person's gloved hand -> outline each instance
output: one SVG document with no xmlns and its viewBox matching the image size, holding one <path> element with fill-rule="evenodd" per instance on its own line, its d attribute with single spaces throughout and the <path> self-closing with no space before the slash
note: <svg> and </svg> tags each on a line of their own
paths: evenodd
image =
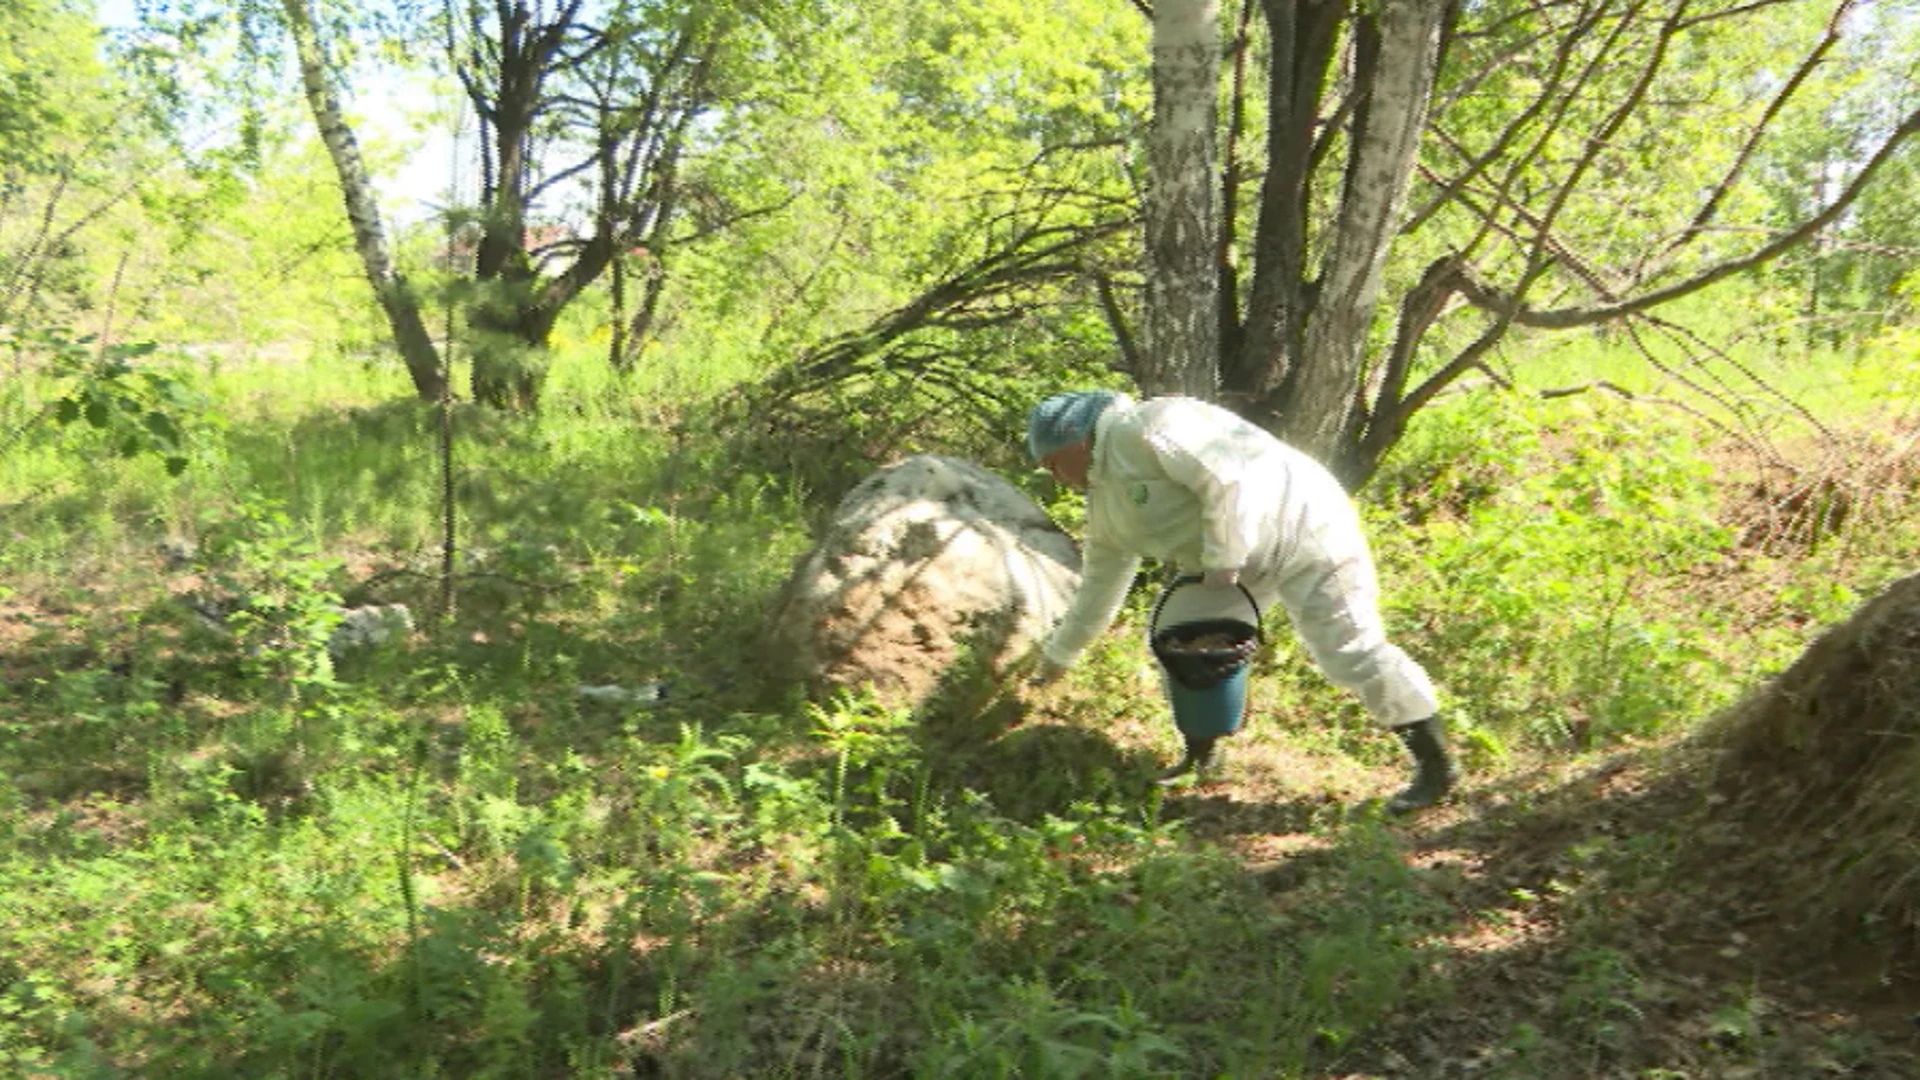
<svg viewBox="0 0 1920 1080">
<path fill-rule="evenodd" d="M 1032 688 L 1043 688 L 1059 680 L 1067 669 L 1042 656 L 1025 682 Z"/>
<path fill-rule="evenodd" d="M 1239 584 L 1240 571 L 1236 568 L 1206 570 L 1203 575 L 1204 584 L 1211 587 L 1231 587 Z"/>
</svg>

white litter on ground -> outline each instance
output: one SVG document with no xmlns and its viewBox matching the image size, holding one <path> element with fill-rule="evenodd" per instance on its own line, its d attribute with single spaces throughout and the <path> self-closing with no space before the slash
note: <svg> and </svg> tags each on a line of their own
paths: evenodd
<svg viewBox="0 0 1920 1080">
<path fill-rule="evenodd" d="M 626 687 L 614 684 L 592 685 L 582 684 L 577 689 L 578 696 L 584 701 L 597 704 L 617 706 L 652 706 L 661 704 L 666 700 L 668 687 L 665 682 L 653 682 L 637 687 Z"/>
</svg>

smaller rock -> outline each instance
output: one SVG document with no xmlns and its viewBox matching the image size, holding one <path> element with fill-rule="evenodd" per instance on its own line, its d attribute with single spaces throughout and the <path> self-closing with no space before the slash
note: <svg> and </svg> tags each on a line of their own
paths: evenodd
<svg viewBox="0 0 1920 1080">
<path fill-rule="evenodd" d="M 406 639 L 416 629 L 408 605 L 396 603 L 387 605 L 369 605 L 342 610 L 342 620 L 334 629 L 328 641 L 328 651 L 336 657 L 351 651 L 378 647 Z"/>
</svg>

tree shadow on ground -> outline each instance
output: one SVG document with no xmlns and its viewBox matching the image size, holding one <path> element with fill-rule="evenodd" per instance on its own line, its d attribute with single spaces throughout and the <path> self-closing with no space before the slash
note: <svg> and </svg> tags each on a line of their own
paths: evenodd
<svg viewBox="0 0 1920 1080">
<path fill-rule="evenodd" d="M 1920 1047 L 1913 1021 L 1920 998 L 1913 974 L 1863 971 L 1844 958 L 1807 956 L 1790 924 L 1765 902 L 1771 883 L 1752 855 L 1765 839 L 1720 828 L 1707 816 L 1696 770 L 1628 752 L 1548 788 L 1523 775 L 1472 793 L 1472 803 L 1405 826 L 1407 857 L 1422 887 L 1456 914 L 1432 930 L 1428 986 L 1414 988 L 1414 1003 L 1333 1057 L 1317 1076 L 1418 1076 L 1424 1080 L 1619 1077 L 1869 1077 L 1886 1080 L 1920 1075 Z"/>
<path fill-rule="evenodd" d="M 1815 1077 L 1842 1076 L 1903 1080 L 1920 1074 L 1920 973 L 1895 965 L 1869 929 L 1847 950 L 1818 949 L 1780 900 L 1766 854 L 1774 837 L 1726 821 L 1702 781 L 1712 767 L 1694 746 L 1626 752 L 1575 771 L 1518 773 L 1468 787 L 1453 804 L 1408 821 L 1389 820 L 1417 890 L 1439 911 L 1421 923 L 1421 975 L 1392 1014 L 1357 1037 L 1320 1046 L 1312 1077 L 1474 1080 Z M 1380 817 L 1375 804 L 1346 805 L 1327 794 L 1249 799 L 1232 781 L 1167 790 L 1159 809 L 1163 819 L 1182 821 L 1196 843 L 1230 845 L 1277 906 L 1341 873 L 1344 825 Z M 1083 735 L 1047 737 L 1060 752 L 1102 754 L 1088 769 L 1125 763 L 1134 782 L 1152 771 L 1144 754 L 1089 745 Z M 1048 767 L 1044 754 L 1020 762 Z"/>
<path fill-rule="evenodd" d="M 1015 820 L 1032 823 L 1048 815 L 1066 814 L 1076 803 L 1094 803 L 1137 797 L 1156 762 L 1141 751 L 1122 748 L 1103 734 L 1066 724 L 1043 723 L 1020 726 L 970 752 L 929 757 L 929 763 L 936 785 L 947 792 L 975 791 L 988 795 L 997 811 Z"/>
<path fill-rule="evenodd" d="M 1235 836 L 1290 836 L 1307 834 L 1348 817 L 1350 810 L 1330 795 L 1317 793 L 1277 802 L 1247 801 L 1234 798 L 1227 785 L 1209 785 L 1170 789 L 1162 804 L 1162 814 L 1169 819 L 1185 821 L 1193 836 L 1214 843 Z"/>
<path fill-rule="evenodd" d="M 109 1062 L 139 1060 L 141 1075 L 209 1078 L 282 1076 L 295 1060 L 304 1073 L 368 1077 L 484 1074 L 509 1059 L 529 1075 L 567 1075 L 597 1058 L 601 1069 L 622 1066 L 643 1049 L 632 1038 L 660 1002 L 663 968 L 633 955 L 626 939 L 605 942 L 470 907 L 431 907 L 420 911 L 420 934 L 395 955 L 385 949 L 374 955 L 332 923 L 262 927 L 243 941 L 223 943 L 223 962 L 193 991 L 198 1000 L 101 1003 L 71 1029 L 72 1042 L 53 1047 L 59 1061 L 87 1075 L 120 1075 Z M 544 943 L 536 960 L 507 967 L 497 959 L 521 951 L 529 934 Z"/>
</svg>

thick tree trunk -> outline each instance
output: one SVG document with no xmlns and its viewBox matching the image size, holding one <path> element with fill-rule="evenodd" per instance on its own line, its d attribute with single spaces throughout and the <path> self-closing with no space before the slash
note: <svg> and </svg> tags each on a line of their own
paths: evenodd
<svg viewBox="0 0 1920 1080">
<path fill-rule="evenodd" d="M 1361 418 L 1356 415 L 1360 371 L 1381 288 L 1382 269 L 1394 237 L 1433 90 L 1445 0 L 1381 0 L 1376 15 L 1357 21 L 1355 85 L 1363 89 L 1353 119 L 1350 156 L 1335 229 L 1321 263 L 1313 311 L 1305 326 L 1300 356 L 1277 393 L 1280 434 L 1310 454 L 1337 465 Z"/>
<path fill-rule="evenodd" d="M 439 400 L 446 385 L 438 352 L 427 329 L 418 299 L 392 261 L 369 177 L 351 129 L 346 122 L 314 28 L 311 9 L 306 0 L 283 0 L 283 6 L 294 41 L 306 97 L 321 137 L 335 167 L 353 237 L 364 268 L 420 399 Z"/>
<path fill-rule="evenodd" d="M 1280 387 L 1302 354 L 1304 327 L 1311 312 L 1312 292 L 1306 269 L 1317 126 L 1345 7 L 1339 0 L 1265 0 L 1264 6 L 1272 37 L 1272 67 L 1268 92 L 1268 136 L 1248 310 L 1238 352 L 1223 358 L 1224 396 L 1239 405 L 1260 400 Z"/>
<path fill-rule="evenodd" d="M 1216 396 L 1219 380 L 1218 233 L 1215 146 L 1220 49 L 1217 0 L 1159 0 L 1154 6 L 1153 48 L 1154 110 L 1150 140 L 1145 252 L 1147 281 L 1144 344 L 1135 378 L 1147 394 L 1179 393 L 1211 400 Z"/>
</svg>

